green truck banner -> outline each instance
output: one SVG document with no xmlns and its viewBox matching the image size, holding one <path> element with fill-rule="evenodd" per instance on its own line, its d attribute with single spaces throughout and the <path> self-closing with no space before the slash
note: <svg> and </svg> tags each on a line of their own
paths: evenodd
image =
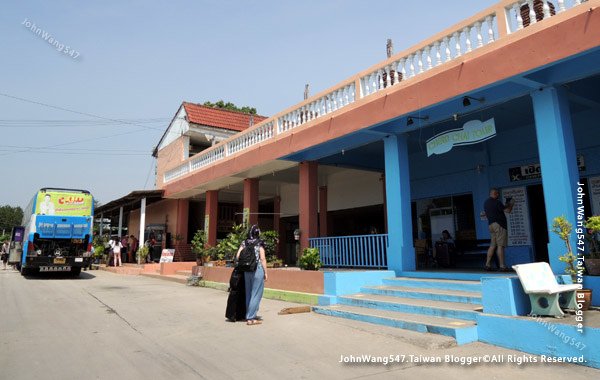
<svg viewBox="0 0 600 380">
<path fill-rule="evenodd" d="M 52 191 L 48 192 L 39 192 L 37 196 L 35 213 L 39 215 L 75 216 L 91 216 L 92 210 L 93 198 L 91 194 L 64 192 L 57 192 Z"/>
</svg>

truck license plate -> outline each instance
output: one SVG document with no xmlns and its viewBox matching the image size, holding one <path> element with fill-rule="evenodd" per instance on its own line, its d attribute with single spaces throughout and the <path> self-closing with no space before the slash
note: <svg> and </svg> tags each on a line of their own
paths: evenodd
<svg viewBox="0 0 600 380">
<path fill-rule="evenodd" d="M 61 272 L 70 271 L 72 267 L 68 266 L 40 266 L 40 272 Z"/>
<path fill-rule="evenodd" d="M 54 258 L 54 259 L 53 263 L 56 264 L 65 264 L 66 262 L 66 258 L 62 257 L 58 258 Z"/>
</svg>

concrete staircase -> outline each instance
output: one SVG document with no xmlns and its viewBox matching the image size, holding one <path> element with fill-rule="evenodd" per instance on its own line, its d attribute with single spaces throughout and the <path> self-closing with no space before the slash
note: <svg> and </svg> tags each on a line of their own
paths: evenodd
<svg viewBox="0 0 600 380">
<path fill-rule="evenodd" d="M 477 332 L 476 319 L 481 307 L 481 286 L 480 281 L 465 281 L 402 277 L 383 279 L 383 286 L 363 286 L 360 293 L 338 297 L 335 305 L 314 307 L 315 312 L 322 314 L 389 326 L 415 331 L 439 334 L 455 338 L 458 344 L 464 344 L 477 340 Z"/>
</svg>

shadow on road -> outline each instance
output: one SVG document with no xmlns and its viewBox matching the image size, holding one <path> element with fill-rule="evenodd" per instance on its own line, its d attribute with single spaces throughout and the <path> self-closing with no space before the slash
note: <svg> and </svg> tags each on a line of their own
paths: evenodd
<svg viewBox="0 0 600 380">
<path fill-rule="evenodd" d="M 88 272 L 83 272 L 78 276 L 74 276 L 67 272 L 39 272 L 41 273 L 28 274 L 23 277 L 30 280 L 90 280 L 96 277 L 92 274 Z"/>
</svg>

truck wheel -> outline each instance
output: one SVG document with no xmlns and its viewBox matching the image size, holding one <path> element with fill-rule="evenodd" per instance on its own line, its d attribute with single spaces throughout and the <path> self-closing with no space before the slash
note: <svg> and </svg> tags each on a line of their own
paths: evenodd
<svg viewBox="0 0 600 380">
<path fill-rule="evenodd" d="M 74 277 L 76 277 L 80 275 L 82 267 L 73 267 L 71 270 L 71 275 Z"/>
</svg>

